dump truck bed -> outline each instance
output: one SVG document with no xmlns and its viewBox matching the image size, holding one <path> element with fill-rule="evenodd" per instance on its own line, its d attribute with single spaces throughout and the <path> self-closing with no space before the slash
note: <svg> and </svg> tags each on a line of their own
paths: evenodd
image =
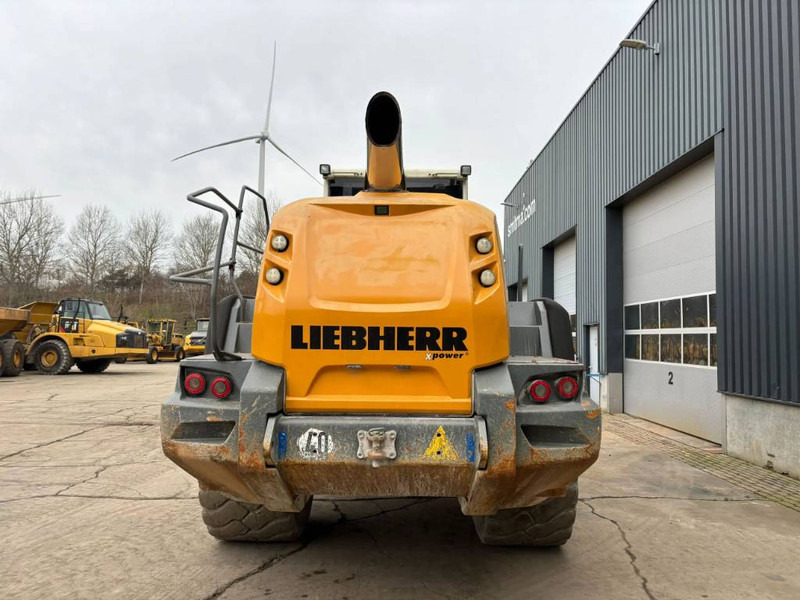
<svg viewBox="0 0 800 600">
<path fill-rule="evenodd" d="M 15 332 L 24 328 L 29 324 L 30 314 L 29 310 L 16 308 L 0 307 L 0 336 L 5 336 L 6 334 Z"/>
</svg>

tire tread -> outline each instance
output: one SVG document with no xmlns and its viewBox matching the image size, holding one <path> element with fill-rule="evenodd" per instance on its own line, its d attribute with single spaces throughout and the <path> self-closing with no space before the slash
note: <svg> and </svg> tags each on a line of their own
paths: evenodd
<svg viewBox="0 0 800 600">
<path fill-rule="evenodd" d="M 286 513 L 270 511 L 263 505 L 245 503 L 229 498 L 220 492 L 201 489 L 199 493 L 199 499 L 202 510 L 202 517 L 210 534 L 217 539 L 231 541 L 282 542 L 296 541 L 302 536 L 310 513 L 311 499 L 299 513 Z"/>
<path fill-rule="evenodd" d="M 70 352 L 67 344 L 62 339 L 48 339 L 39 344 L 36 351 L 36 362 L 37 368 L 40 372 L 51 375 L 61 375 L 65 374 L 71 369 L 75 362 Z M 42 352 L 42 348 L 46 348 L 48 346 L 56 346 L 60 353 L 61 357 L 59 361 L 52 370 L 45 370 L 40 367 L 39 356 Z"/>
<path fill-rule="evenodd" d="M 23 369 L 25 357 L 24 347 L 20 342 L 15 339 L 0 340 L 0 351 L 2 354 L 2 361 L 0 361 L 0 376 L 11 377 L 17 377 Z M 22 359 L 20 368 L 14 365 L 14 354 L 21 354 Z"/>
<path fill-rule="evenodd" d="M 567 542 L 571 536 L 576 516 L 576 509 L 578 498 L 578 484 L 572 484 L 567 489 L 567 494 L 563 497 L 550 498 L 535 506 L 502 510 L 494 515 L 473 517 L 476 530 L 482 543 L 489 545 L 505 545 L 546 547 L 559 546 Z"/>
</svg>

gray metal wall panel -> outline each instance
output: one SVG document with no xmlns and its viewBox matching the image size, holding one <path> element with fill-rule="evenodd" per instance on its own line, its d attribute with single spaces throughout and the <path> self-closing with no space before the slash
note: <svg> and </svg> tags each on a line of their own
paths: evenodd
<svg viewBox="0 0 800 600">
<path fill-rule="evenodd" d="M 800 6 L 796 0 L 773 0 L 769 2 L 731 0 L 728 11 L 725 60 L 728 84 L 723 91 L 724 113 L 723 155 L 719 167 L 724 182 L 718 200 L 718 210 L 723 216 L 717 228 L 718 256 L 719 317 L 721 322 L 720 389 L 729 392 L 800 403 L 800 326 L 797 315 L 800 298 L 800 281 L 798 236 L 800 192 L 797 179 L 800 166 L 797 144 L 800 129 Z"/>
<path fill-rule="evenodd" d="M 577 237 L 577 276 L 578 348 L 584 348 L 584 323 L 600 323 L 603 337 L 607 310 L 604 289 L 607 265 L 604 241 L 606 206 L 719 130 L 722 119 L 714 102 L 717 93 L 720 52 L 713 39 L 699 41 L 686 32 L 702 30 L 711 5 L 716 15 L 722 11 L 723 0 L 699 3 L 676 0 L 662 0 L 654 4 L 628 36 L 661 42 L 661 55 L 620 49 L 612 58 L 505 200 L 518 207 L 535 196 L 537 205 L 536 215 L 505 240 L 507 249 L 521 243 L 526 247 L 525 266 L 528 280 L 534 283 L 533 295 L 540 295 L 543 287 L 538 268 L 542 263 L 542 249 L 575 227 Z M 506 273 L 509 286 L 516 281 L 516 255 L 508 252 Z M 600 371 L 607 371 L 607 345 L 601 344 Z M 516 215 L 516 209 L 506 207 L 506 224 Z M 705 113 L 707 118 L 684 118 L 690 114 Z M 704 94 L 695 82 L 704 82 L 709 91 Z M 692 73 L 692 82 L 683 80 L 686 73 Z"/>
<path fill-rule="evenodd" d="M 605 283 L 614 279 L 618 252 L 610 262 L 606 242 L 607 207 L 715 135 L 718 318 L 719 322 L 719 386 L 722 391 L 800 403 L 800 324 L 797 305 L 800 298 L 799 190 L 800 82 L 800 6 L 797 0 L 706 0 L 657 0 L 627 36 L 661 42 L 661 55 L 621 48 L 616 52 L 505 200 L 518 207 L 536 197 L 537 214 L 510 236 L 505 235 L 506 248 L 525 245 L 525 271 L 534 295 L 542 294 L 543 250 L 574 228 L 577 236 L 577 297 L 579 349 L 584 348 L 584 323 L 601 323 L 601 372 L 607 372 L 609 347 L 619 353 L 619 343 L 609 343 L 607 314 L 617 314 L 617 307 L 605 303 L 620 294 L 606 294 Z M 506 279 L 509 286 L 517 281 L 516 252 L 507 252 Z M 508 224 L 519 210 L 507 207 L 505 215 Z M 616 354 L 609 364 L 621 363 Z"/>
</svg>

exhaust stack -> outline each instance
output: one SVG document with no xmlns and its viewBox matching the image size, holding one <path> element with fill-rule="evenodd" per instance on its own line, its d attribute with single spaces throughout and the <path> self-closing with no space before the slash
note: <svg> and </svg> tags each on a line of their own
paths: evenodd
<svg viewBox="0 0 800 600">
<path fill-rule="evenodd" d="M 365 191 L 405 191 L 405 178 L 403 168 L 401 140 L 401 117 L 399 105 L 394 97 L 389 92 L 378 92 L 371 99 L 366 110 L 367 158 L 367 167 L 365 181 Z"/>
</svg>

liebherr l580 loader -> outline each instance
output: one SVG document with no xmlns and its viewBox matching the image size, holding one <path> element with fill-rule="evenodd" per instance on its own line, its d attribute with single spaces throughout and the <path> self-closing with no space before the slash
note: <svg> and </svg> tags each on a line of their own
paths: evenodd
<svg viewBox="0 0 800 600">
<path fill-rule="evenodd" d="M 314 495 L 358 497 L 457 497 L 463 514 L 472 516 L 480 539 L 488 544 L 551 546 L 563 544 L 570 537 L 575 517 L 578 477 L 598 458 L 601 412 L 587 394 L 583 365 L 574 361 L 571 329 L 567 311 L 550 299 L 509 303 L 505 290 L 500 240 L 493 212 L 478 204 L 443 194 L 406 192 L 404 183 L 400 108 L 392 95 L 381 91 L 370 100 L 366 113 L 367 161 L 364 190 L 355 195 L 306 199 L 284 206 L 270 222 L 255 298 L 237 294 L 217 301 L 217 281 L 223 268 L 233 274 L 239 246 L 238 231 L 246 194 L 257 192 L 243 187 L 237 205 L 212 187 L 189 195 L 189 200 L 219 213 L 221 224 L 215 264 L 173 277 L 177 281 L 210 285 L 212 298 L 207 354 L 182 361 L 176 389 L 163 405 L 161 430 L 164 453 L 198 480 L 203 518 L 211 535 L 224 540 L 289 541 L 302 536 Z M 235 218 L 231 259 L 221 260 L 230 214 Z"/>
</svg>

